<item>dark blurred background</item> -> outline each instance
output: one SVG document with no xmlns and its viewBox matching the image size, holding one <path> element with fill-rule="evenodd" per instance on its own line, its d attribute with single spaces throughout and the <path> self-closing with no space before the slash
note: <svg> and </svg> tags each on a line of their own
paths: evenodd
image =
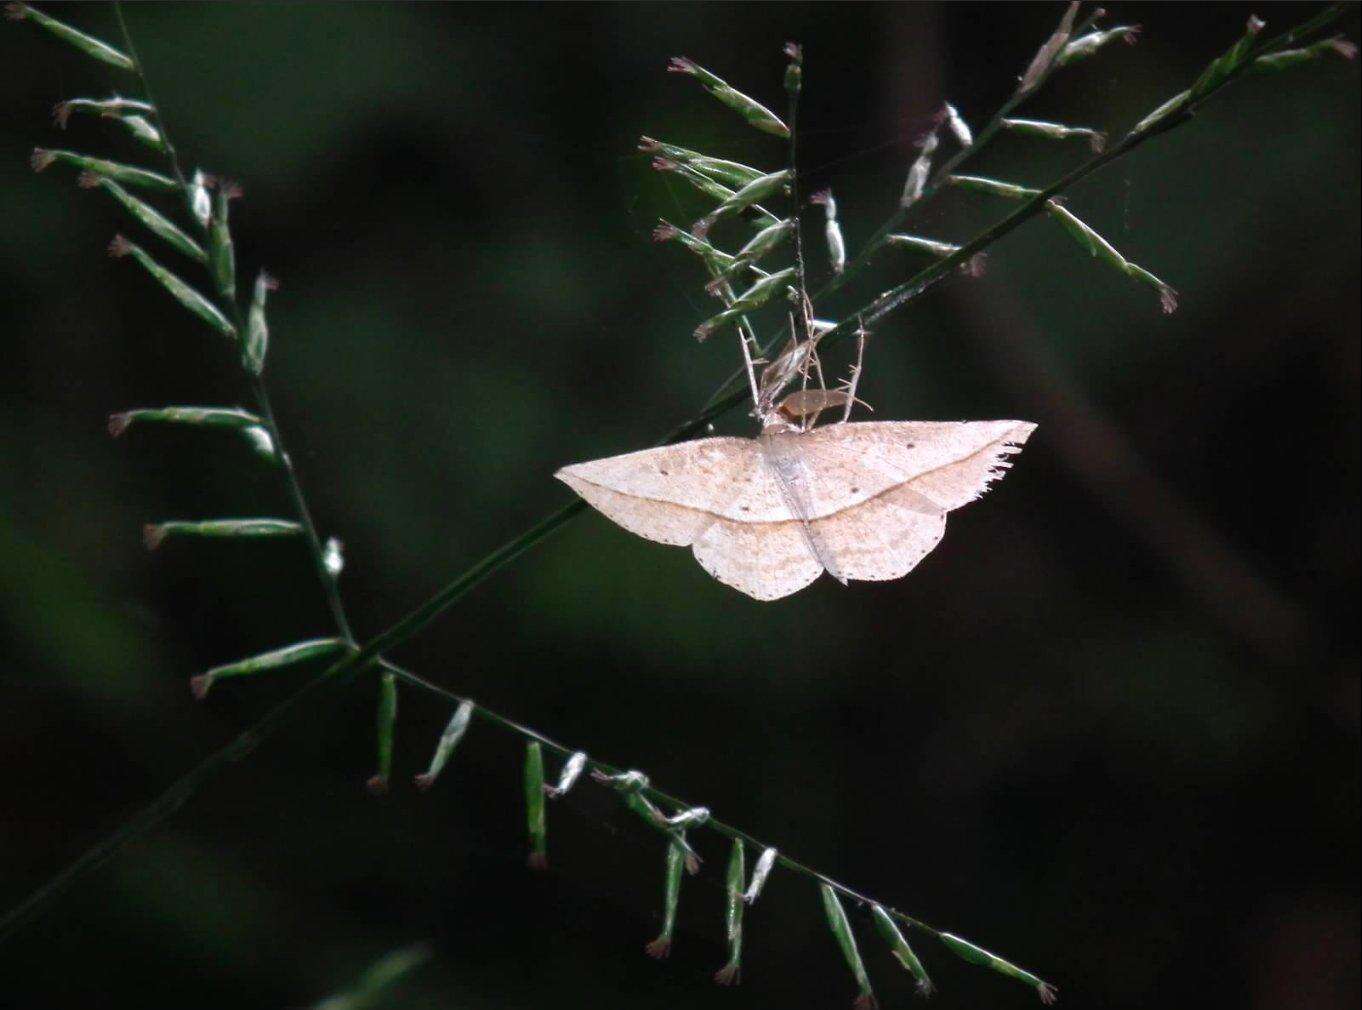
<svg viewBox="0 0 1362 1010">
<path fill-rule="evenodd" d="M 1050 223 L 1037 220 L 995 247 L 983 280 L 953 279 L 877 330 L 862 390 L 882 418 L 1031 418 L 1041 426 L 1008 479 L 952 520 L 945 542 L 906 580 L 843 588 L 827 579 L 783 602 L 759 605 L 707 578 L 686 551 L 645 543 L 590 513 L 494 578 L 396 657 L 435 680 L 688 797 L 821 870 L 1038 970 L 1076 1007 L 1346 1007 L 1358 1003 L 1358 67 L 1336 60 L 1237 84 L 1196 120 L 1082 183 L 1069 204 L 1131 257 L 1181 289 L 1182 310 L 1165 318 L 1152 291 L 1090 260 Z M 682 52 L 776 105 L 785 39 L 806 45 L 805 155 L 813 184 L 834 186 L 853 253 L 894 205 L 916 131 L 944 97 L 980 126 L 1058 19 L 1059 5 L 222 6 L 134 5 L 127 14 L 176 141 L 191 164 L 244 180 L 234 219 L 243 274 L 276 273 L 270 379 L 284 431 L 323 530 L 346 541 L 343 591 L 363 638 L 384 628 L 473 561 L 569 498 L 550 474 L 564 463 L 640 448 L 699 407 L 738 362 L 731 339 L 697 347 L 689 332 L 711 309 L 696 262 L 646 238 L 659 213 L 689 221 L 701 209 L 633 150 L 640 132 L 775 167 L 782 152 L 663 66 Z M 322 999 L 390 949 L 429 939 L 435 960 L 387 996 L 387 1007 L 842 1007 L 853 992 L 809 882 L 778 871 L 748 919 L 744 986 L 717 991 L 708 974 L 722 962 L 722 838 L 697 835 L 708 868 L 685 884 L 674 956 L 659 966 L 641 952 L 661 916 L 661 843 L 599 787 L 584 786 L 550 809 L 550 874 L 524 871 L 518 739 L 478 723 L 431 794 L 412 791 L 449 710 L 403 692 L 394 794 L 371 798 L 373 683 L 363 680 L 326 700 L 69 893 L 0 949 L 0 1004 L 22 1007 L 294 1007 Z M 54 101 L 127 86 L 25 25 L 0 30 L 0 327 L 0 767 L 0 906 L 16 902 L 302 681 L 301 672 L 223 687 L 196 706 L 185 677 L 208 666 L 329 629 L 301 546 L 174 543 L 148 557 L 138 537 L 145 520 L 282 512 L 278 480 L 230 436 L 146 429 L 111 443 L 105 415 L 135 405 L 247 402 L 232 352 L 104 244 L 126 221 L 61 167 L 35 178 L 24 163 L 33 143 L 135 155 L 127 142 L 98 121 L 51 127 Z M 1117 5 L 1113 17 L 1145 25 L 1144 40 L 1059 73 L 1026 113 L 1121 131 L 1187 83 L 1259 13 L 1280 31 L 1312 6 Z M 942 1007 L 1031 1006 L 1033 995 L 920 939 Z M 1083 146 L 1002 137 L 975 169 L 1040 184 L 1087 155 Z M 920 233 L 959 241 L 1010 208 L 953 192 L 914 220 Z M 834 318 L 923 263 L 891 249 L 865 284 L 818 311 Z M 910 981 L 856 916 L 883 1002 L 908 1005 Z M 113 41 L 112 10 L 99 5 L 60 13 Z"/>
</svg>

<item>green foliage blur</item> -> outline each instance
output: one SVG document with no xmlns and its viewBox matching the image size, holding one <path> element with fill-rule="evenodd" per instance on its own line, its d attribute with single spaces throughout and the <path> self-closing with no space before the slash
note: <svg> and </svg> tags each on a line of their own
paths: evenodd
<svg viewBox="0 0 1362 1010">
<path fill-rule="evenodd" d="M 632 767 L 823 871 L 1004 954 L 1060 985 L 1066 1006 L 1355 1007 L 1358 996 L 1358 67 L 1327 62 L 1239 83 L 1191 123 L 1082 183 L 1068 203 L 1122 251 L 1181 290 L 1182 309 L 1165 318 L 1152 291 L 1088 259 L 1053 223 L 1036 220 L 992 250 L 985 278 L 952 280 L 874 333 L 861 390 L 881 418 L 1030 418 L 1040 427 L 1006 481 L 952 519 L 945 542 L 905 581 L 840 587 L 827 578 L 787 601 L 760 605 L 708 579 L 685 551 L 645 543 L 590 513 L 502 573 L 396 657 L 436 680 L 606 760 Z M 805 169 L 835 192 L 852 254 L 894 205 L 916 134 L 945 97 L 977 126 L 1000 104 L 1060 13 L 1058 5 L 365 5 L 131 4 L 126 12 L 173 136 L 189 162 L 245 183 L 233 217 L 243 275 L 275 274 L 269 377 L 284 433 L 324 533 L 345 541 L 344 593 L 362 638 L 379 632 L 484 553 L 568 499 L 556 466 L 642 447 L 697 409 L 739 362 L 731 337 L 697 346 L 689 333 L 713 308 L 694 260 L 647 237 L 659 214 L 688 223 L 702 209 L 634 150 L 640 133 L 775 168 L 784 153 L 664 66 L 682 53 L 778 106 L 783 41 L 805 45 Z M 591 785 L 549 806 L 549 875 L 525 873 L 518 740 L 477 723 L 430 794 L 411 790 L 449 711 L 403 691 L 392 795 L 367 796 L 376 685 L 368 679 L 335 694 L 0 947 L 0 1006 L 296 1007 L 345 989 L 387 952 L 428 941 L 433 959 L 374 999 L 389 1007 L 839 1007 L 855 993 L 808 882 L 777 873 L 746 921 L 744 985 L 716 991 L 708 975 L 723 962 L 723 840 L 696 832 L 705 871 L 684 884 L 675 953 L 660 965 L 642 955 L 661 915 L 663 850 L 657 837 Z M 174 542 L 148 557 L 138 527 L 154 519 L 283 514 L 280 485 L 241 441 L 215 433 L 138 430 L 112 443 L 103 428 L 110 411 L 171 403 L 246 403 L 233 351 L 103 246 L 126 221 L 59 167 L 35 178 L 25 164 L 33 143 L 134 157 L 132 143 L 96 121 L 50 126 L 53 102 L 130 87 L 25 26 L 0 26 L 0 674 L 0 906 L 9 907 L 300 682 L 299 675 L 225 685 L 196 706 L 185 679 L 204 667 L 329 631 L 301 545 Z M 1187 83 L 1241 32 L 1248 6 L 1116 5 L 1112 18 L 1144 24 L 1144 38 L 1057 74 L 1025 114 L 1121 131 Z M 946 1007 L 1034 1005 L 1023 987 L 964 964 L 924 937 L 916 943 Z M 1002 137 L 974 168 L 1039 185 L 1088 155 L 1084 145 Z M 913 220 L 921 234 L 959 242 L 1010 208 L 953 192 Z M 868 966 L 886 1005 L 907 1006 L 911 982 L 854 912 Z M 923 264 L 889 248 L 871 279 L 818 314 L 837 316 Z M 61 4 L 60 16 L 116 42 L 110 8 Z M 1269 33 L 1308 16 L 1311 5 L 1264 5 Z"/>
</svg>

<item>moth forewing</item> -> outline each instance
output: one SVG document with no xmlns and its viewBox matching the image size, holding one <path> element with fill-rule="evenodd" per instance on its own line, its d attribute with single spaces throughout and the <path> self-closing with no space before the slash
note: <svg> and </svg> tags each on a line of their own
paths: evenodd
<svg viewBox="0 0 1362 1010">
<path fill-rule="evenodd" d="M 948 425 L 935 425 L 941 444 L 939 454 L 943 459 L 914 478 L 910 484 L 916 492 L 947 510 L 953 510 L 982 496 L 996 479 L 1000 478 L 1011 465 L 1009 457 L 1018 453 L 1036 427 L 1034 423 L 1017 421 L 968 422 L 955 428 Z"/>
<path fill-rule="evenodd" d="M 964 422 L 881 421 L 832 424 L 808 433 L 780 436 L 799 440 L 801 456 L 809 470 L 810 519 L 821 518 L 843 510 L 906 483 L 940 510 L 949 511 L 980 496 L 1008 465 L 1006 457 L 1019 450 L 1036 426 L 1027 422 L 1004 420 Z"/>
<path fill-rule="evenodd" d="M 559 472 L 558 477 L 599 512 L 628 531 L 651 541 L 674 546 L 690 546 L 714 519 L 711 512 L 643 498 L 615 491 L 572 474 L 569 468 Z"/>
<path fill-rule="evenodd" d="M 714 514 L 722 514 L 738 493 L 733 486 L 756 461 L 757 447 L 752 439 L 717 437 L 653 448 L 564 467 L 555 475 L 576 490 L 582 482 L 648 502 L 656 502 Z"/>
</svg>

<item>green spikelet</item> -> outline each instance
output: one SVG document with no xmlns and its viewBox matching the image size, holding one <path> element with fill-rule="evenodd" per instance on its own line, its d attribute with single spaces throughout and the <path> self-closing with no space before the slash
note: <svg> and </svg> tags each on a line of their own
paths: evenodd
<svg viewBox="0 0 1362 1010">
<path fill-rule="evenodd" d="M 1032 973 L 1012 964 L 969 941 L 949 933 L 941 933 L 938 938 L 954 953 L 967 962 L 990 969 L 1033 987 L 1043 1004 L 1052 1005 L 1057 1001 L 1058 991 L 1054 986 L 1042 980 Z"/>
<path fill-rule="evenodd" d="M 878 931 L 890 948 L 892 954 L 914 978 L 918 993 L 924 997 L 930 996 L 934 989 L 933 984 L 925 969 L 888 912 L 877 903 L 871 906 L 872 918 Z"/>
<path fill-rule="evenodd" d="M 176 250 L 200 263 L 207 263 L 207 255 L 202 247 L 171 221 L 150 205 L 130 193 L 111 177 L 87 171 L 81 173 L 79 181 L 83 188 L 100 188 L 108 193 L 145 227 Z"/>
<path fill-rule="evenodd" d="M 667 68 L 669 72 L 685 74 L 694 77 L 712 95 L 723 104 L 737 112 L 751 125 L 758 130 L 788 139 L 789 130 L 785 123 L 769 109 L 754 99 L 734 89 L 717 76 L 685 57 L 676 57 L 671 60 Z"/>
<path fill-rule="evenodd" d="M 96 60 L 125 71 L 135 71 L 136 65 L 129 56 L 109 45 L 54 18 L 25 3 L 13 2 L 5 5 L 5 14 L 8 19 L 18 21 L 31 21 L 57 38 Z"/>
<path fill-rule="evenodd" d="M 459 704 L 443 731 L 426 772 L 415 775 L 415 785 L 422 791 L 428 790 L 444 768 L 468 729 L 475 707 L 472 701 L 465 700 Z"/>
<path fill-rule="evenodd" d="M 352 651 L 354 647 L 340 638 L 325 638 L 305 641 L 211 669 L 192 678 L 190 682 L 191 690 L 196 698 L 202 699 L 218 680 L 271 672 L 319 658 L 336 656 L 343 652 Z"/>
<path fill-rule="evenodd" d="M 116 258 L 131 256 L 183 306 L 227 338 L 235 339 L 237 335 L 236 329 L 215 305 L 171 271 L 164 267 L 139 246 L 118 234 L 109 245 L 109 253 Z"/>
<path fill-rule="evenodd" d="M 848 919 L 835 890 L 828 883 L 821 883 L 820 888 L 824 910 L 829 927 L 834 936 L 846 962 L 854 977 L 859 991 L 854 1003 L 856 1010 L 874 1010 L 877 1003 L 853 933 Z"/>
<path fill-rule="evenodd" d="M 675 927 L 684 864 L 687 857 L 681 845 L 676 841 L 671 841 L 667 846 L 664 881 L 664 916 L 662 929 L 658 936 L 645 946 L 646 953 L 656 959 L 666 958 L 670 953 Z"/>
<path fill-rule="evenodd" d="M 541 870 L 547 869 L 547 847 L 546 804 L 543 757 L 541 744 L 536 740 L 527 741 L 524 771 L 524 793 L 526 805 L 527 831 L 530 843 L 530 850 L 527 860 L 530 869 Z"/>
<path fill-rule="evenodd" d="M 377 771 L 366 783 L 369 792 L 376 795 L 384 794 L 389 791 L 398 703 L 396 677 L 389 671 L 381 675 L 379 682 L 379 697 L 376 709 L 376 737 Z"/>
<path fill-rule="evenodd" d="M 726 963 L 713 976 L 715 983 L 727 986 L 736 985 L 740 980 L 742 950 L 745 878 L 745 854 L 743 840 L 735 838 L 732 843 L 726 877 L 725 898 L 725 921 L 728 956 Z"/>
</svg>

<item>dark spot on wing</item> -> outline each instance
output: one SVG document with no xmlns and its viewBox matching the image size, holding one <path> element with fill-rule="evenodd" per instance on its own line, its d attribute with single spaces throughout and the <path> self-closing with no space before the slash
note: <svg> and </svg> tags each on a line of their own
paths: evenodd
<svg viewBox="0 0 1362 1010">
<path fill-rule="evenodd" d="M 859 492 L 859 488 L 857 487 L 851 487 L 850 492 L 850 493 L 855 494 Z"/>
</svg>

